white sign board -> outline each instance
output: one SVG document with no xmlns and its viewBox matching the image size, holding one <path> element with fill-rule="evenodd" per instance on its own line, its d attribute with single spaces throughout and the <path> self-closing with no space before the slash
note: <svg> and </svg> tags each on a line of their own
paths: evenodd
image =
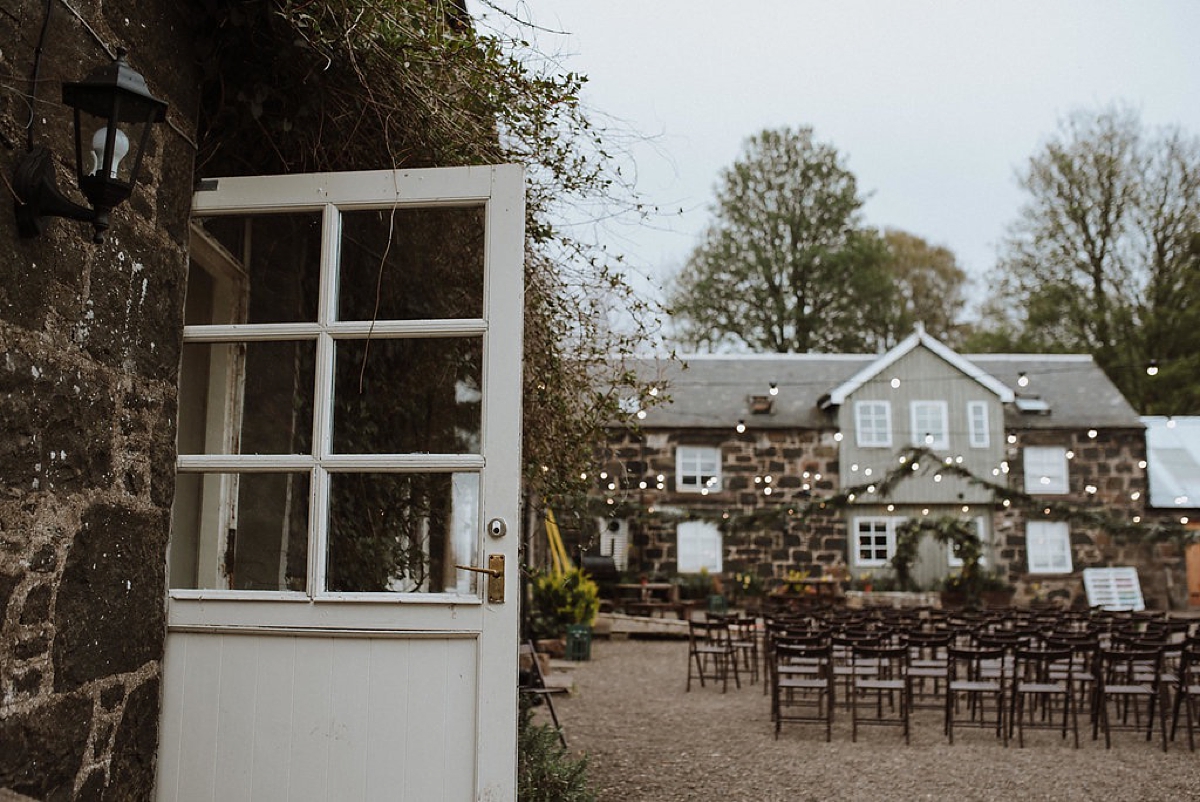
<svg viewBox="0 0 1200 802">
<path fill-rule="evenodd" d="M 1084 585 L 1090 607 L 1098 606 L 1105 610 L 1129 610 L 1140 611 L 1146 609 L 1136 567 L 1112 567 L 1110 568 L 1088 568 L 1083 571 Z"/>
</svg>

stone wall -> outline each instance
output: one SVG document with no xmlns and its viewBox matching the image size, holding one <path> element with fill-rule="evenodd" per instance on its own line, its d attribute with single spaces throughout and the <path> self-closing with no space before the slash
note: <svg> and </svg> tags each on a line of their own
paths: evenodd
<svg viewBox="0 0 1200 802">
<path fill-rule="evenodd" d="M 698 518 L 718 523 L 724 532 L 724 572 L 750 572 L 764 579 L 781 579 L 791 571 L 807 571 L 814 576 L 846 562 L 847 529 L 840 510 L 812 508 L 807 516 L 799 514 L 812 498 L 831 495 L 839 486 L 837 445 L 831 432 L 766 430 L 733 437 L 722 430 L 682 430 L 613 435 L 604 464 L 619 488 L 605 492 L 608 479 L 599 484 L 601 495 L 613 497 L 612 514 L 630 518 L 629 572 L 669 577 L 677 571 L 676 530 L 679 521 Z M 1184 608 L 1187 596 L 1183 556 L 1177 544 L 1138 536 L 1119 538 L 1098 526 L 1071 522 L 1073 572 L 1068 575 L 1029 574 L 1026 561 L 1025 520 L 1039 512 L 998 505 L 993 516 L 995 563 L 1018 588 L 1017 603 L 1044 597 L 1075 605 L 1086 605 L 1081 572 L 1085 567 L 1137 566 L 1147 606 L 1159 609 Z M 1084 430 L 1015 430 L 1016 442 L 1007 445 L 1010 487 L 1023 488 L 1022 449 L 1028 445 L 1059 445 L 1073 452 L 1069 464 L 1070 493 L 1046 498 L 1082 509 L 1094 508 L 1118 520 L 1148 524 L 1169 516 L 1146 511 L 1145 437 L 1141 429 L 1098 430 L 1093 438 Z M 675 449 L 678 444 L 722 447 L 724 491 L 705 496 L 675 489 Z M 772 495 L 764 495 L 762 478 L 772 476 Z M 659 474 L 664 477 L 664 490 L 656 489 Z"/>
<path fill-rule="evenodd" d="M 128 47 L 130 65 L 144 74 L 152 92 L 170 103 L 169 125 L 156 126 L 134 197 L 114 211 L 107 243 L 93 246 L 89 225 L 57 218 L 37 240 L 18 239 L 7 181 L 0 211 L 0 599 L 0 786 L 39 799 L 144 800 L 152 797 L 164 637 L 165 557 L 174 480 L 176 386 L 194 150 L 198 66 L 190 50 L 196 32 L 183 3 L 126 0 L 73 4 L 83 20 L 58 1 L 14 0 L 5 5 L 0 33 L 0 67 L 11 90 L 0 95 L 0 171 L 10 177 L 17 157 L 25 149 L 30 121 L 35 144 L 49 146 L 57 156 L 59 186 L 76 199 L 70 112 L 61 103 L 61 81 L 78 79 L 110 58 L 105 48 Z M 33 116 L 26 98 L 38 40 L 48 5 L 51 10 Z"/>
<path fill-rule="evenodd" d="M 997 510 L 994 519 L 999 563 L 1008 566 L 1010 579 L 1018 586 L 1017 602 L 1043 597 L 1078 606 L 1087 605 L 1081 571 L 1088 567 L 1136 566 L 1147 606 L 1156 609 L 1178 609 L 1186 604 L 1186 581 L 1182 557 L 1172 543 L 1156 542 L 1145 534 L 1118 538 L 1102 527 L 1077 521 L 1070 521 L 1073 573 L 1069 575 L 1041 575 L 1028 573 L 1025 557 L 1025 522 L 1040 512 L 1036 509 L 1025 511 L 1015 507 Z M 1063 446 L 1074 454 L 1069 462 L 1069 494 L 1045 497 L 1052 502 L 1069 504 L 1081 509 L 1093 508 L 1117 521 L 1143 524 L 1148 528 L 1159 516 L 1146 511 L 1147 492 L 1145 435 L 1142 429 L 1097 430 L 1094 438 L 1085 430 L 1029 430 L 1016 432 L 1017 442 L 1009 445 L 1010 485 L 1019 489 L 1025 486 L 1021 449 L 1029 445 Z"/>
<path fill-rule="evenodd" d="M 630 513 L 630 572 L 668 576 L 677 571 L 676 528 L 680 520 L 691 518 L 708 520 L 722 527 L 725 545 L 724 572 L 747 572 L 765 579 L 785 577 L 789 571 L 807 571 L 818 577 L 826 567 L 844 563 L 846 550 L 845 524 L 836 510 L 813 509 L 807 516 L 801 514 L 812 496 L 830 495 L 838 488 L 838 461 L 833 432 L 760 430 L 725 440 L 725 433 L 699 429 L 617 435 L 610 445 L 605 463 L 611 476 L 623 478 L 614 496 L 614 514 Z M 723 490 L 705 495 L 676 491 L 675 449 L 678 444 L 721 446 Z M 664 476 L 664 490 L 658 490 L 656 479 Z"/>
</svg>

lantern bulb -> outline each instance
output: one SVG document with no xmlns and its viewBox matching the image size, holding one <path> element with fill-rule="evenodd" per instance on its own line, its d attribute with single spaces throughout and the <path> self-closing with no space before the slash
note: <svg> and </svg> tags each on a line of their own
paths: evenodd
<svg viewBox="0 0 1200 802">
<path fill-rule="evenodd" d="M 91 146 L 92 152 L 92 168 L 89 175 L 95 175 L 100 172 L 104 161 L 105 151 L 107 144 L 107 126 L 96 131 L 92 138 Z M 129 151 L 129 140 L 125 133 L 119 129 L 115 129 L 116 135 L 109 178 L 117 178 L 119 164 Z"/>
</svg>

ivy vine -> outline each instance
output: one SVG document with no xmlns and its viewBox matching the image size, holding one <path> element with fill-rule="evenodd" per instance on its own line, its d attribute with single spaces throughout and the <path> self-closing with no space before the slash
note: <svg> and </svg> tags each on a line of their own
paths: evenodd
<svg viewBox="0 0 1200 802">
<path fill-rule="evenodd" d="M 202 17 L 200 44 L 205 79 L 201 88 L 197 175 L 210 176 L 409 168 L 515 162 L 526 168 L 524 476 L 532 497 L 557 505 L 586 496 L 585 472 L 606 425 L 630 417 L 620 401 L 627 396 L 639 398 L 644 409 L 656 401 L 622 361 L 657 339 L 661 309 L 639 296 L 625 280 L 623 259 L 588 239 L 572 235 L 559 223 L 570 209 L 642 220 L 651 212 L 640 205 L 607 130 L 594 126 L 580 98 L 587 76 L 561 69 L 520 35 L 479 30 L 467 12 L 465 0 L 195 0 Z M 628 323 L 618 331 L 609 325 L 615 311 Z"/>
</svg>

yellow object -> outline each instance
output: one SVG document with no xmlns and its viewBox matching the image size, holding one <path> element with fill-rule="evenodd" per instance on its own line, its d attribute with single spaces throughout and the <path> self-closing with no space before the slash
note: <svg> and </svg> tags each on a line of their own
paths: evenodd
<svg viewBox="0 0 1200 802">
<path fill-rule="evenodd" d="M 550 550 L 552 564 L 551 573 L 557 576 L 561 576 L 574 567 L 566 552 L 557 523 L 552 510 L 548 507 L 546 511 L 545 523 Z"/>
</svg>

